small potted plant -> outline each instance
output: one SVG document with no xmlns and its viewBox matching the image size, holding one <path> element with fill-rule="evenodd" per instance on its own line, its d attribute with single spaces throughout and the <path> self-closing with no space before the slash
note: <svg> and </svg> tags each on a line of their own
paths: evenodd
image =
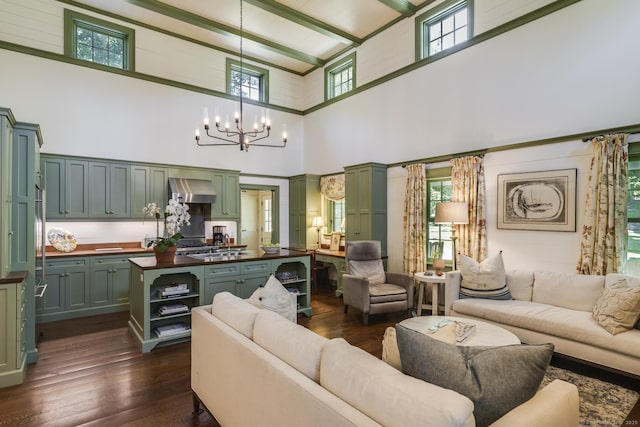
<svg viewBox="0 0 640 427">
<path fill-rule="evenodd" d="M 190 225 L 190 221 L 189 206 L 172 199 L 170 199 L 163 213 L 155 202 L 150 203 L 143 208 L 143 214 L 155 217 L 156 221 L 156 238 L 152 240 L 148 243 L 147 247 L 153 247 L 157 262 L 162 263 L 171 262 L 175 254 L 178 242 L 182 235 L 179 231 L 180 227 L 184 225 Z M 163 233 L 160 237 L 160 230 L 159 226 L 162 215 L 164 227 Z"/>
<path fill-rule="evenodd" d="M 445 261 L 442 259 L 443 247 L 444 242 L 430 242 L 430 253 L 432 260 L 432 266 L 434 270 L 436 275 L 441 276 L 443 273 L 445 266 Z"/>
</svg>

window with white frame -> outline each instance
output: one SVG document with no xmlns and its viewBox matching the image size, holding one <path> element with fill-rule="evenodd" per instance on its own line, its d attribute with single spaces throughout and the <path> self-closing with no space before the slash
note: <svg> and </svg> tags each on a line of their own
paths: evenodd
<svg viewBox="0 0 640 427">
<path fill-rule="evenodd" d="M 355 88 L 355 53 L 353 53 L 326 68 L 325 73 L 326 99 L 331 99 L 345 94 L 351 91 Z"/>
<path fill-rule="evenodd" d="M 628 176 L 628 190 L 627 221 L 628 236 L 627 239 L 627 263 L 625 273 L 636 276 L 640 274 L 640 144 L 630 144 L 629 149 Z"/>
<path fill-rule="evenodd" d="M 437 8 L 426 12 L 416 18 L 416 29 L 418 40 L 417 44 L 418 48 L 417 57 L 418 60 L 431 56 L 448 49 L 465 41 L 471 37 L 472 23 L 472 13 L 471 0 L 452 0 L 444 3 Z"/>
<path fill-rule="evenodd" d="M 237 61 L 227 58 L 227 94 L 238 96 L 242 95 L 243 98 L 261 102 L 268 102 L 268 70 L 243 63 L 242 65 Z"/>
<path fill-rule="evenodd" d="M 436 258 L 441 258 L 452 263 L 453 250 L 451 238 L 451 224 L 434 224 L 435 208 L 438 203 L 451 201 L 452 188 L 451 175 L 451 168 L 447 167 L 433 170 L 427 170 L 426 176 L 427 180 L 427 199 L 426 203 L 427 237 L 426 247 L 427 261 L 429 264 Z"/>
<path fill-rule="evenodd" d="M 329 201 L 330 207 L 330 231 L 335 232 L 344 232 L 344 213 L 345 205 L 344 199 L 339 201 Z"/>
<path fill-rule="evenodd" d="M 134 70 L 133 54 L 134 50 L 134 31 L 135 30 L 65 9 L 65 55 L 93 63 L 126 70 Z"/>
</svg>

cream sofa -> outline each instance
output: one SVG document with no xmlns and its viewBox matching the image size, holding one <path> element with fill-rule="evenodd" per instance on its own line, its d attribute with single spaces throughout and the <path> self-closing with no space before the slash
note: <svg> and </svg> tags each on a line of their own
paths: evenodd
<svg viewBox="0 0 640 427">
<path fill-rule="evenodd" d="M 633 375 L 640 375 L 640 330 L 634 329 L 614 335 L 606 331 L 592 316 L 593 309 L 605 286 L 611 286 L 624 277 L 633 286 L 640 286 L 640 279 L 616 274 L 609 274 L 605 276 L 550 272 L 517 270 L 506 272 L 506 281 L 513 299 L 505 301 L 476 298 L 458 299 L 462 276 L 459 271 L 446 273 L 445 314 L 482 320 L 501 326 L 518 336 L 522 342 L 533 344 L 552 342 L 555 346 L 555 352 Z"/>
<path fill-rule="evenodd" d="M 201 402 L 223 426 L 235 427 L 252 426 L 411 426 L 415 425 L 454 426 L 474 426 L 473 403 L 460 394 L 405 375 L 379 359 L 339 338 L 327 339 L 268 310 L 259 309 L 227 292 L 216 294 L 212 305 L 192 309 L 191 368 L 191 383 L 196 409 Z M 554 381 L 536 394 L 533 398 L 509 412 L 496 422 L 494 426 L 576 426 L 578 422 L 578 399 L 576 386 L 560 381 Z"/>
</svg>

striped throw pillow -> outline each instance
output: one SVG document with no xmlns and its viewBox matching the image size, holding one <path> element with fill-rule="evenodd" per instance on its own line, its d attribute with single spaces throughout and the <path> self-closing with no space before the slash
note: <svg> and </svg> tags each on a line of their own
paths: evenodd
<svg viewBox="0 0 640 427">
<path fill-rule="evenodd" d="M 501 251 L 497 255 L 487 258 L 479 263 L 473 259 L 460 254 L 460 270 L 462 278 L 460 290 L 460 298 L 481 298 L 503 300 L 511 300 L 512 296 L 506 283 L 506 276 Z"/>
</svg>

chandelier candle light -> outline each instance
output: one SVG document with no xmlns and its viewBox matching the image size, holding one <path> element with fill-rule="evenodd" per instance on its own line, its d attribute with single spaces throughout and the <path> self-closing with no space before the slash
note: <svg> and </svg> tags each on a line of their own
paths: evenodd
<svg viewBox="0 0 640 427">
<path fill-rule="evenodd" d="M 240 1 L 240 78 L 239 103 L 239 110 L 234 113 L 235 128 L 231 128 L 228 118 L 222 127 L 220 116 L 215 115 L 215 130 L 218 134 L 209 132 L 211 131 L 208 109 L 205 108 L 204 113 L 203 127 L 207 136 L 225 142 L 201 142 L 201 137 L 200 130 L 196 128 L 195 135 L 197 145 L 202 146 L 214 146 L 239 145 L 241 151 L 248 151 L 250 146 L 274 147 L 285 148 L 287 141 L 287 133 L 283 125 L 282 144 L 262 143 L 257 144 L 256 142 L 270 137 L 271 123 L 269 118 L 263 114 L 259 125 L 256 117 L 252 130 L 247 130 L 244 126 L 243 95 L 244 88 L 241 81 L 245 78 L 243 63 L 243 0 Z"/>
</svg>

